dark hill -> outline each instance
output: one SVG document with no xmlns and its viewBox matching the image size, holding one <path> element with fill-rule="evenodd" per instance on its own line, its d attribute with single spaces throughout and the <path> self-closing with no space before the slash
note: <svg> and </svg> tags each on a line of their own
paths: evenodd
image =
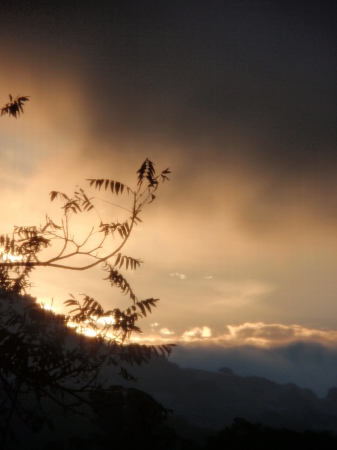
<svg viewBox="0 0 337 450">
<path fill-rule="evenodd" d="M 238 417 L 252 423 L 260 423 L 265 426 L 303 431 L 307 429 L 318 431 L 327 430 L 337 432 L 337 388 L 332 388 L 325 399 L 319 398 L 315 393 L 308 389 L 302 389 L 294 384 L 281 385 L 261 377 L 244 377 L 236 375 L 228 368 L 223 368 L 217 373 L 193 369 L 183 369 L 168 360 L 161 357 L 154 357 L 149 364 L 127 368 L 138 379 L 137 383 L 125 382 L 116 374 L 121 368 L 106 367 L 101 376 L 107 386 L 123 384 L 141 391 L 145 391 L 166 408 L 174 411 L 173 419 L 177 421 L 179 417 L 186 418 L 192 426 L 206 429 L 221 430 L 232 425 L 234 419 Z M 22 306 L 32 303 L 33 299 L 28 298 L 22 299 L 18 298 L 17 302 L 11 303 L 11 308 L 23 312 Z M 60 420 L 59 426 L 64 430 L 70 421 L 62 416 L 57 416 L 56 421 Z M 8 301 L 0 297 L 0 303 L 2 310 L 2 318 L 9 305 Z M 79 431 L 76 430 L 72 421 L 70 434 L 79 432 L 83 435 L 83 425 L 79 424 Z M 8 324 L 3 323 L 3 332 L 5 337 Z M 44 312 L 46 321 L 53 314 Z M 68 336 L 71 342 L 75 339 L 68 330 Z M 85 431 L 90 432 L 89 428 L 85 426 Z"/>
<path fill-rule="evenodd" d="M 302 389 L 294 384 L 281 385 L 261 377 L 244 377 L 236 375 L 229 368 L 223 368 L 217 373 L 194 369 L 183 369 L 163 358 L 154 358 L 150 363 L 139 367 L 130 368 L 131 373 L 138 378 L 137 388 L 146 391 L 166 407 L 174 410 L 174 414 L 186 417 L 191 424 L 210 429 L 218 430 L 231 425 L 235 417 L 241 417 L 250 422 L 258 422 L 276 428 L 288 428 L 301 431 L 308 429 L 337 431 L 337 406 L 335 388 L 330 389 L 328 396 L 324 399 L 319 398 L 315 393 L 308 389 Z"/>
</svg>

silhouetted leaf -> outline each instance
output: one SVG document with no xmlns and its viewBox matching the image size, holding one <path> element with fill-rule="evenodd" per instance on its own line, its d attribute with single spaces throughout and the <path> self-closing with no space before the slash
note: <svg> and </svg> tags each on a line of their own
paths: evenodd
<svg viewBox="0 0 337 450">
<path fill-rule="evenodd" d="M 52 201 L 57 197 L 58 193 L 57 191 L 54 191 L 50 192 L 51 199 L 50 200 Z"/>
<path fill-rule="evenodd" d="M 102 179 L 98 179 L 100 180 L 96 180 L 96 189 L 98 186 L 100 191 L 102 185 L 104 182 L 104 180 Z"/>
<path fill-rule="evenodd" d="M 121 257 L 121 253 L 118 253 L 117 258 L 115 262 L 115 266 L 119 264 L 118 263 L 120 262 Z"/>
</svg>

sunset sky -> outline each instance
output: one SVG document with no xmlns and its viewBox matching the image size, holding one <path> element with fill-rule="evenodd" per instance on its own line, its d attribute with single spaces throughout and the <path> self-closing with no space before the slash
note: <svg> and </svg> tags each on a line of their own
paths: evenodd
<svg viewBox="0 0 337 450">
<path fill-rule="evenodd" d="M 248 361 L 270 360 L 276 371 L 293 357 L 290 351 L 280 356 L 280 349 L 297 349 L 299 356 L 307 350 L 306 368 L 330 366 L 331 374 L 324 382 L 337 385 L 337 55 L 337 3 L 332 0 L 304 1 L 198 1 L 27 1 L 0 1 L 0 107 L 8 101 L 8 94 L 31 96 L 20 119 L 0 117 L 0 187 L 1 233 L 11 232 L 13 226 L 42 225 L 48 212 L 57 223 L 61 210 L 49 202 L 49 191 L 58 190 L 71 194 L 77 184 L 89 190 L 86 178 L 109 178 L 135 186 L 136 172 L 147 156 L 154 162 L 158 171 L 171 167 L 170 181 L 160 186 L 156 200 L 144 211 L 142 224 L 134 232 L 124 252 L 145 262 L 139 271 L 125 274 L 139 298 L 161 298 L 156 311 L 141 323 L 144 341 L 187 343 L 201 355 L 223 352 L 229 360 L 235 350 Z M 127 301 L 111 288 L 99 269 L 84 273 L 38 270 L 34 274 L 32 295 L 60 311 L 69 293 L 92 295 L 108 309 Z M 197 364 L 214 368 L 209 358 Z M 176 351 L 184 363 L 183 358 L 183 347 Z M 218 366 L 229 365 L 225 358 Z M 102 203 L 102 212 L 108 214 L 106 206 Z"/>
</svg>

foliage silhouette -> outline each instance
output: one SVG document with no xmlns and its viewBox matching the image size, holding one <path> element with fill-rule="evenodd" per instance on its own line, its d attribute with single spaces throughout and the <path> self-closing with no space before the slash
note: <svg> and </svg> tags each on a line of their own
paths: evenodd
<svg viewBox="0 0 337 450">
<path fill-rule="evenodd" d="M 29 97 L 25 96 L 17 96 L 13 101 L 13 97 L 10 93 L 9 96 L 10 102 L 0 109 L 0 116 L 4 115 L 5 114 L 9 114 L 9 116 L 13 116 L 13 117 L 17 118 L 17 116 L 20 116 L 20 112 L 24 113 L 23 112 L 23 108 L 24 102 L 29 101 Z"/>
<path fill-rule="evenodd" d="M 336 448 L 337 440 L 337 436 L 325 431 L 312 431 L 308 430 L 304 432 L 295 431 L 287 428 L 278 429 L 265 426 L 260 423 L 251 423 L 241 418 L 235 418 L 231 427 L 227 427 L 216 436 L 209 436 L 207 444 L 203 448 L 211 450 L 218 450 L 222 449 L 231 450 L 253 450 L 257 449 L 268 450 L 272 448 L 276 450 L 291 449 L 298 450 L 317 449 L 332 450 Z"/>
<path fill-rule="evenodd" d="M 50 402 L 65 411 L 83 414 L 83 408 L 90 408 L 91 402 L 89 395 L 108 393 L 109 389 L 100 378 L 100 369 L 107 364 L 120 367 L 120 374 L 124 379 L 135 380 L 123 365 L 146 362 L 155 354 L 170 355 L 173 344 L 157 346 L 132 344 L 126 341 L 133 332 L 141 333 L 141 329 L 136 325 L 137 321 L 152 312 L 159 299 L 151 298 L 139 300 L 121 270 L 137 270 L 143 261 L 122 254 L 122 250 L 136 225 L 142 221 L 140 217 L 144 207 L 153 202 L 160 183 L 168 180 L 169 168 L 162 171 L 160 175 L 156 175 L 154 164 L 147 158 L 137 172 L 137 185 L 134 190 L 119 181 L 103 179 L 89 179 L 89 188 L 108 191 L 114 196 L 122 196 L 130 202 L 129 206 L 119 206 L 129 214 L 125 220 L 103 223 L 97 207 L 97 197 L 89 197 L 81 187 L 76 187 L 72 197 L 57 191 L 50 192 L 51 201 L 60 200 L 63 219 L 57 224 L 47 215 L 44 226 L 15 226 L 13 232 L 0 235 L 0 417 L 1 449 L 15 444 L 15 425 L 19 419 L 34 432 L 41 430 L 46 424 L 52 427 L 51 415 L 47 412 Z M 29 278 L 31 271 L 39 267 L 46 267 L 77 271 L 85 271 L 100 264 L 108 281 L 130 300 L 129 306 L 123 310 L 116 308 L 105 311 L 98 301 L 85 294 L 79 300 L 69 293 L 70 298 L 63 303 L 70 309 L 68 315 L 57 315 L 42 308 L 26 294 L 31 285 Z M 92 227 L 84 239 L 75 237 L 70 228 L 74 216 L 96 214 L 99 223 Z M 16 118 L 23 110 L 23 104 L 29 98 L 17 96 L 14 101 L 10 94 L 10 101 L 1 110 L 1 116 L 7 114 Z M 90 340 L 82 334 L 89 329 L 95 334 Z"/>
</svg>

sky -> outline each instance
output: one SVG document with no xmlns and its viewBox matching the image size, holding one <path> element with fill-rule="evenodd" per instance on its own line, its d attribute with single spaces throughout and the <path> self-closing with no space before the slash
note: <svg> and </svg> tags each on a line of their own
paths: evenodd
<svg viewBox="0 0 337 450">
<path fill-rule="evenodd" d="M 144 210 L 143 223 L 133 232 L 124 253 L 145 262 L 139 271 L 124 273 L 139 298 L 161 298 L 156 310 L 139 324 L 143 331 L 138 342 L 178 342 L 177 362 L 215 369 L 231 362 L 239 372 L 259 371 L 271 377 L 286 371 L 283 379 L 295 377 L 298 382 L 311 384 L 301 376 L 316 367 L 321 391 L 337 380 L 337 282 L 337 194 L 336 185 L 337 153 L 337 4 L 333 1 L 198 1 L 66 1 L 30 2 L 1 0 L 0 5 L 0 106 L 8 102 L 8 94 L 31 96 L 20 119 L 0 117 L 0 187 L 1 232 L 11 232 L 12 227 L 43 224 L 47 213 L 58 223 L 62 210 L 49 201 L 49 191 L 56 190 L 71 194 L 77 185 L 89 190 L 86 178 L 109 178 L 135 187 L 138 169 L 147 156 L 159 171 L 171 167 L 170 181 L 160 186 L 156 200 Z M 68 296 L 85 293 L 97 299 L 107 310 L 128 300 L 110 287 L 100 270 L 83 273 L 43 269 L 34 271 L 32 295 L 61 312 Z M 101 202 L 100 209 L 108 220 L 124 212 Z M 73 229 L 84 230 L 85 224 L 75 221 Z M 183 349 L 191 349 L 188 358 Z"/>
</svg>

